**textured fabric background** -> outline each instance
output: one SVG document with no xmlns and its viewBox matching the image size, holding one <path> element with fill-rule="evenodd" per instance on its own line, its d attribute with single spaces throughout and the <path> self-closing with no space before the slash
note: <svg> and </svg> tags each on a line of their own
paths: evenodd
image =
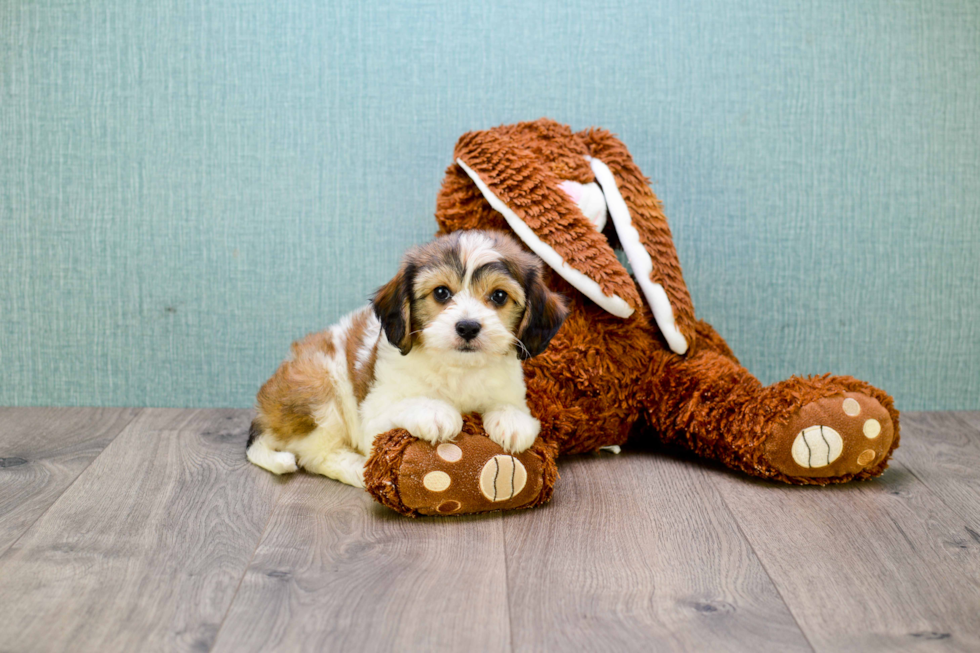
<svg viewBox="0 0 980 653">
<path fill-rule="evenodd" d="M 247 406 L 295 337 L 328 324 L 363 301 L 394 272 L 401 250 L 432 235 L 435 194 L 457 138 L 464 131 L 547 115 L 578 128 L 599 124 L 621 135 L 665 204 L 698 313 L 715 325 L 750 369 L 766 382 L 798 373 L 836 372 L 857 375 L 894 393 L 900 409 L 980 409 L 980 4 L 973 0 L 649 1 L 496 3 L 284 0 L 3 0 L 0 8 L 0 404 Z"/>
</svg>

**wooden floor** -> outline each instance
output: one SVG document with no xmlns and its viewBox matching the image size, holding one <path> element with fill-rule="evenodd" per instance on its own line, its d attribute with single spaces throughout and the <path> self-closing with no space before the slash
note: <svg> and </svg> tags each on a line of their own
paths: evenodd
<svg viewBox="0 0 980 653">
<path fill-rule="evenodd" d="M 459 518 L 406 519 L 375 504 L 364 492 L 304 473 L 281 480 L 247 463 L 243 457 L 249 411 L 226 410 L 0 408 L 0 651 L 489 651 L 761 651 L 980 650 L 980 413 L 903 414 L 902 445 L 891 468 L 877 481 L 825 488 L 797 488 L 765 483 L 665 452 L 637 451 L 565 459 L 553 502 L 534 511 Z"/>
</svg>

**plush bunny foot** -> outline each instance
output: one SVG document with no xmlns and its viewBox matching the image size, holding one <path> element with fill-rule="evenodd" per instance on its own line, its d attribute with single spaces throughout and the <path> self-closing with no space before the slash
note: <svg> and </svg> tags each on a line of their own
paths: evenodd
<svg viewBox="0 0 980 653">
<path fill-rule="evenodd" d="M 829 479 L 868 472 L 866 476 L 875 476 L 883 470 L 892 446 L 895 430 L 889 413 L 875 398 L 859 392 L 848 392 L 812 401 L 805 405 L 785 424 L 770 435 L 765 444 L 765 456 L 774 468 L 786 476 Z"/>
<path fill-rule="evenodd" d="M 414 438 L 400 428 L 375 438 L 374 451 L 365 469 L 365 481 L 368 491 L 381 503 L 399 512 L 409 515 L 454 515 L 532 507 L 549 500 L 557 477 L 554 448 L 537 441 L 532 448 L 519 454 L 510 455 L 485 435 L 478 419 L 467 418 L 462 432 L 453 441 L 434 445 Z"/>
</svg>

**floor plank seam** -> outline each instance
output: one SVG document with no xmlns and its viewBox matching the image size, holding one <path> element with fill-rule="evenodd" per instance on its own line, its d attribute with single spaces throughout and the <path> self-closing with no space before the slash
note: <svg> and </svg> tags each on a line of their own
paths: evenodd
<svg viewBox="0 0 980 653">
<path fill-rule="evenodd" d="M 505 517 L 502 513 L 498 513 L 498 519 L 500 524 L 504 563 L 504 576 L 507 601 L 507 620 L 509 627 L 509 638 L 510 650 L 512 653 L 516 650 L 514 643 L 514 633 L 515 627 L 512 619 L 511 602 L 511 588 L 509 580 L 509 561 L 506 529 L 504 525 L 504 521 Z"/>
<path fill-rule="evenodd" d="M 938 492 L 911 467 L 907 462 L 894 462 L 895 466 L 904 468 L 907 471 L 940 503 L 948 509 L 951 513 L 964 521 L 964 524 L 975 525 L 971 517 L 960 512 L 958 507 L 950 504 L 944 497 L 942 493 Z"/>
<path fill-rule="evenodd" d="M 933 495 L 940 503 L 948 508 L 950 512 L 964 521 L 964 524 L 975 525 L 973 519 L 968 515 L 961 513 L 959 507 L 950 503 L 945 497 L 943 492 L 938 491 L 921 476 L 916 471 L 913 466 L 914 460 L 903 457 L 902 461 L 896 460 L 893 462 L 894 466 L 899 466 L 907 471 Z M 967 429 L 976 437 L 980 440 L 980 428 L 975 427 L 973 424 L 959 416 L 955 410 L 949 413 L 958 424 Z M 925 413 L 915 413 L 916 417 Z"/>
<path fill-rule="evenodd" d="M 720 491 L 713 481 L 711 484 L 713 490 L 719 497 L 726 510 L 729 514 L 736 526 L 740 535 L 748 545 L 776 592 L 788 612 L 792 618 L 798 629 L 812 651 L 816 653 L 816 648 L 803 628 L 790 605 L 786 600 L 778 584 L 777 584 L 762 558 L 757 551 L 753 542 L 747 535 L 743 528 L 741 523 L 731 509 L 725 498 L 724 493 Z"/>
<path fill-rule="evenodd" d="M 975 437 L 980 438 L 980 427 L 976 426 L 966 419 L 960 416 L 958 412 L 954 411 L 949 413 L 953 418 L 956 422 L 973 433 Z"/>
<path fill-rule="evenodd" d="M 244 567 L 241 576 L 234 592 L 230 600 L 209 648 L 209 652 L 213 650 L 219 640 L 222 631 L 229 614 L 235 603 L 245 577 L 253 562 L 258 550 L 263 542 L 266 536 L 273 517 L 280 505 L 284 491 L 282 483 L 277 486 L 278 492 L 275 503 L 270 510 L 266 523 L 251 555 L 248 562 Z"/>
<path fill-rule="evenodd" d="M 127 430 L 138 417 L 143 413 L 144 409 L 140 407 L 127 422 L 112 436 L 110 440 L 102 450 L 95 456 L 89 462 L 62 491 L 55 500 L 50 503 L 31 523 L 22 533 L 5 548 L 0 553 L 0 559 L 32 530 L 35 525 L 58 503 L 83 475 L 105 452 L 118 437 Z"/>
</svg>

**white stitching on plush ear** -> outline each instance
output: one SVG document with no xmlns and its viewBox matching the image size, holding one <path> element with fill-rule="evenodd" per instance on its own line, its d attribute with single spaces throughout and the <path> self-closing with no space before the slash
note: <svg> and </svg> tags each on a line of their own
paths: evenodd
<svg viewBox="0 0 980 653">
<path fill-rule="evenodd" d="M 688 343 L 676 326 L 672 307 L 664 288 L 650 279 L 650 275 L 653 269 L 652 259 L 640 241 L 639 234 L 633 225 L 628 208 L 620 193 L 613 174 L 603 162 L 591 157 L 586 157 L 605 195 L 608 212 L 611 218 L 622 246 L 629 260 L 636 280 L 653 312 L 654 317 L 671 350 L 682 355 L 688 350 Z"/>
<path fill-rule="evenodd" d="M 459 158 L 455 161 L 473 181 L 493 209 L 499 212 L 522 241 L 558 274 L 602 308 L 617 317 L 626 318 L 631 316 L 635 310 L 628 303 L 617 295 L 608 296 L 603 293 L 598 283 L 567 264 L 560 254 L 549 245 L 545 243 L 521 220 L 519 216 L 494 194 L 477 174 Z"/>
</svg>

